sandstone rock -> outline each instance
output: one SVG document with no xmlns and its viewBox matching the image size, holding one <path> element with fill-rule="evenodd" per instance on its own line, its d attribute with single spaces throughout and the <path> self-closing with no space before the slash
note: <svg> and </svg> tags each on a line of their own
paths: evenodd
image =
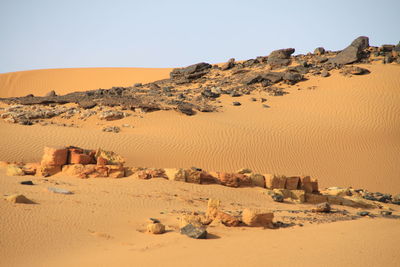
<svg viewBox="0 0 400 267">
<path fill-rule="evenodd" d="M 265 177 L 266 187 L 270 189 L 284 189 L 286 185 L 286 177 L 282 175 L 269 174 L 265 174 L 264 177 Z"/>
<path fill-rule="evenodd" d="M 107 127 L 103 127 L 102 130 L 103 132 L 107 132 L 118 133 L 121 131 L 120 127 L 116 126 L 105 126 Z"/>
<path fill-rule="evenodd" d="M 272 191 L 275 195 L 279 195 L 283 196 L 283 198 L 287 199 L 292 197 L 292 194 L 290 190 L 286 189 L 273 189 Z"/>
<path fill-rule="evenodd" d="M 303 190 L 291 190 L 291 199 L 295 201 L 296 202 L 300 203 L 304 203 L 305 201 L 305 191 Z"/>
<path fill-rule="evenodd" d="M 327 196 L 322 195 L 318 194 L 306 193 L 305 196 L 305 202 L 313 204 L 324 203 L 322 202 L 327 202 L 328 200 Z"/>
<path fill-rule="evenodd" d="M 368 74 L 371 72 L 367 69 L 355 66 L 349 66 L 345 68 L 343 68 L 342 72 L 343 74 L 360 75 Z"/>
<path fill-rule="evenodd" d="M 250 178 L 243 174 L 230 173 L 226 173 L 222 172 L 218 174 L 218 178 L 221 184 L 227 186 L 231 187 L 250 186 L 252 185 L 252 182 Z"/>
<path fill-rule="evenodd" d="M 121 178 L 125 177 L 125 171 L 124 167 L 116 165 L 108 165 L 106 166 L 108 169 L 108 177 L 113 178 Z"/>
<path fill-rule="evenodd" d="M 326 70 L 322 70 L 320 75 L 322 76 L 320 77 L 329 77 L 330 75 L 330 73 Z"/>
<path fill-rule="evenodd" d="M 73 164 L 84 164 L 82 165 L 90 164 L 94 162 L 94 158 L 89 155 L 81 153 L 74 152 L 70 152 L 70 163 Z"/>
<path fill-rule="evenodd" d="M 284 202 L 284 196 L 280 194 L 275 194 L 275 193 L 271 195 L 271 198 L 276 202 L 282 202 L 280 203 Z"/>
<path fill-rule="evenodd" d="M 7 166 L 6 173 L 7 176 L 21 176 L 25 175 L 25 174 L 22 168 L 14 164 L 11 164 Z"/>
<path fill-rule="evenodd" d="M 220 182 L 218 178 L 217 179 L 218 175 L 217 173 L 211 173 L 205 172 L 203 171 L 200 176 L 201 182 L 201 184 L 218 184 Z"/>
<path fill-rule="evenodd" d="M 108 111 L 104 111 L 99 114 L 99 118 L 103 120 L 107 120 L 108 121 L 121 119 L 125 117 L 125 113 L 123 112 L 110 110 Z"/>
<path fill-rule="evenodd" d="M 180 233 L 185 235 L 191 238 L 196 239 L 206 239 L 207 237 L 207 232 L 204 228 L 200 227 L 196 227 L 191 224 L 188 224 L 180 229 Z"/>
<path fill-rule="evenodd" d="M 100 157 L 107 161 L 107 165 L 123 165 L 125 161 L 122 157 L 114 152 L 104 150 L 100 148 L 96 151 L 95 157 L 96 159 Z"/>
<path fill-rule="evenodd" d="M 251 174 L 249 177 L 251 181 L 252 185 L 253 186 L 265 188 L 266 187 L 265 184 L 265 177 L 263 175 L 259 174 Z"/>
<path fill-rule="evenodd" d="M 224 225 L 230 227 L 234 227 L 239 225 L 240 224 L 240 220 L 237 218 L 225 212 L 221 211 L 217 211 L 213 219 L 214 220 L 221 222 Z"/>
<path fill-rule="evenodd" d="M 13 203 L 29 204 L 33 204 L 35 203 L 31 200 L 27 198 L 23 195 L 19 194 L 15 194 L 6 197 L 6 200 Z"/>
<path fill-rule="evenodd" d="M 53 97 L 57 96 L 56 92 L 53 90 L 47 93 L 46 94 L 45 96 L 48 97 Z"/>
<path fill-rule="evenodd" d="M 182 228 L 189 224 L 193 225 L 193 226 L 201 228 L 202 227 L 211 223 L 212 219 L 205 217 L 207 216 L 196 214 L 185 214 L 180 217 L 180 227 Z"/>
<path fill-rule="evenodd" d="M 337 196 L 351 196 L 352 194 L 350 189 L 348 188 L 331 187 L 324 191 L 322 192 L 326 195 Z"/>
<path fill-rule="evenodd" d="M 350 46 L 349 46 L 343 50 L 336 56 L 330 59 L 329 60 L 328 62 L 342 65 L 349 64 L 353 63 L 361 59 L 361 51 L 369 47 L 369 41 L 368 37 L 361 36 L 356 39 L 352 42 Z"/>
<path fill-rule="evenodd" d="M 84 165 L 80 164 L 73 164 L 71 165 L 64 165 L 62 168 L 63 175 L 64 174 L 70 176 L 78 176 L 84 171 L 85 167 Z"/>
<path fill-rule="evenodd" d="M 252 173 L 252 170 L 248 168 L 243 168 L 239 170 L 238 169 L 237 173 L 242 174 L 248 174 Z"/>
<path fill-rule="evenodd" d="M 92 101 L 82 101 L 78 102 L 79 107 L 83 108 L 84 109 L 90 109 L 96 106 L 97 104 L 96 102 Z"/>
<path fill-rule="evenodd" d="M 39 168 L 36 172 L 37 177 L 38 176 L 42 176 L 46 177 L 54 175 L 62 171 L 62 166 L 60 165 L 45 165 L 41 164 L 40 170 Z"/>
<path fill-rule="evenodd" d="M 292 177 L 286 177 L 286 183 L 285 188 L 291 190 L 297 190 L 299 186 L 300 178 L 301 177 L 294 176 Z"/>
<path fill-rule="evenodd" d="M 307 193 L 315 193 L 319 192 L 318 185 L 318 181 L 315 179 L 313 179 L 309 176 L 301 176 L 300 179 L 300 189 L 304 190 Z"/>
<path fill-rule="evenodd" d="M 47 166 L 51 165 L 56 166 L 61 166 L 66 164 L 67 162 L 68 150 L 65 148 L 61 148 L 45 147 L 44 149 L 44 153 L 42 158 L 41 165 L 45 165 Z"/>
<path fill-rule="evenodd" d="M 70 195 L 74 193 L 70 191 L 65 189 L 52 187 L 48 187 L 47 190 L 50 192 L 58 194 Z"/>
<path fill-rule="evenodd" d="M 5 161 L 0 161 L 0 169 L 7 168 L 7 167 L 9 163 Z"/>
<path fill-rule="evenodd" d="M 242 215 L 242 221 L 247 225 L 253 227 L 271 227 L 273 218 L 274 218 L 274 214 L 271 212 L 266 213 L 258 210 L 244 209 Z"/>
<path fill-rule="evenodd" d="M 186 182 L 186 177 L 187 175 L 185 170 L 184 169 L 170 168 L 166 168 L 165 171 L 165 173 L 168 179 L 172 181 L 177 181 Z"/>
<path fill-rule="evenodd" d="M 315 208 L 313 210 L 314 212 L 329 213 L 331 211 L 331 207 L 329 203 L 327 202 L 322 202 L 324 203 L 317 204 Z"/>
<path fill-rule="evenodd" d="M 35 175 L 38 169 L 40 169 L 41 165 L 40 163 L 26 163 L 22 168 L 24 172 L 25 175 Z"/>
<path fill-rule="evenodd" d="M 186 178 L 186 182 L 191 183 L 200 184 L 201 182 L 201 178 L 204 172 L 196 170 L 189 169 L 185 171 L 187 175 Z"/>
<path fill-rule="evenodd" d="M 165 233 L 165 226 L 163 224 L 159 223 L 151 223 L 147 225 L 147 232 L 151 234 L 161 234 Z"/>
</svg>

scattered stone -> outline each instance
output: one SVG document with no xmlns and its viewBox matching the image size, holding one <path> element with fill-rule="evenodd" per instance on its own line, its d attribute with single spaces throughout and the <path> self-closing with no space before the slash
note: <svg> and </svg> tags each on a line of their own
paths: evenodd
<svg viewBox="0 0 400 267">
<path fill-rule="evenodd" d="M 383 216 L 388 216 L 392 215 L 392 212 L 390 211 L 380 211 L 380 214 Z"/>
<path fill-rule="evenodd" d="M 99 118 L 103 120 L 107 120 L 108 121 L 121 119 L 125 117 L 125 113 L 124 112 L 116 111 L 108 110 L 110 111 L 104 111 L 99 114 Z"/>
<path fill-rule="evenodd" d="M 272 194 L 271 197 L 275 202 L 281 202 L 281 204 L 284 200 L 284 196 L 280 194 Z"/>
<path fill-rule="evenodd" d="M 221 184 L 226 186 L 233 187 L 250 186 L 253 184 L 252 183 L 251 179 L 247 176 L 243 174 L 233 173 L 229 173 L 222 172 L 218 173 L 218 178 Z"/>
<path fill-rule="evenodd" d="M 58 188 L 52 187 L 48 187 L 48 189 L 47 187 L 48 191 L 59 194 L 72 194 L 74 193 L 70 191 L 65 189 Z"/>
<path fill-rule="evenodd" d="M 272 225 L 272 221 L 275 215 L 271 212 L 265 213 L 261 212 L 258 210 L 244 209 L 242 213 L 242 221 L 247 225 L 253 227 L 271 227 Z"/>
<path fill-rule="evenodd" d="M 196 114 L 196 113 L 193 109 L 191 105 L 187 103 L 183 103 L 185 104 L 179 104 L 177 107 L 177 111 L 179 111 L 179 112 L 188 116 L 192 116 Z"/>
<path fill-rule="evenodd" d="M 151 223 L 147 225 L 147 233 L 154 234 L 161 234 L 165 233 L 165 225 L 162 224 L 162 223 L 156 222 L 158 223 Z"/>
<path fill-rule="evenodd" d="M 282 49 L 276 50 L 270 53 L 269 57 L 268 55 L 267 63 L 273 67 L 280 67 L 289 65 L 290 61 L 290 55 L 294 53 L 296 49 L 292 48 L 288 48 L 286 49 Z"/>
<path fill-rule="evenodd" d="M 44 96 L 49 97 L 53 97 L 57 96 L 56 92 L 53 90 L 49 92 Z"/>
<path fill-rule="evenodd" d="M 360 75 L 369 74 L 370 72 L 370 71 L 364 68 L 354 66 L 351 66 L 344 68 L 342 71 L 343 74 L 347 75 L 351 74 L 352 75 Z"/>
<path fill-rule="evenodd" d="M 237 101 L 231 103 L 233 104 L 231 105 L 236 106 L 241 106 L 241 103 L 239 102 L 235 102 Z"/>
<path fill-rule="evenodd" d="M 234 58 L 230 58 L 232 59 L 229 59 L 229 61 L 225 63 L 221 66 L 221 70 L 226 71 L 224 70 L 228 70 L 234 67 L 235 63 L 235 59 Z"/>
<path fill-rule="evenodd" d="M 322 202 L 324 203 L 317 204 L 315 208 L 312 210 L 315 212 L 325 213 L 329 213 L 331 211 L 331 207 L 329 203 L 327 202 Z"/>
<path fill-rule="evenodd" d="M 30 204 L 34 204 L 34 202 L 23 195 L 21 194 L 15 194 L 6 197 L 6 200 L 13 203 Z"/>
<path fill-rule="evenodd" d="M 320 75 L 322 76 L 320 77 L 329 77 L 330 75 L 330 73 L 326 70 L 322 70 Z"/>
<path fill-rule="evenodd" d="M 90 109 L 96 106 L 97 104 L 96 102 L 92 101 L 82 101 L 78 102 L 79 107 L 83 108 L 84 109 Z"/>
<path fill-rule="evenodd" d="M 186 180 L 187 174 L 185 170 L 181 168 L 166 168 L 165 170 L 164 168 L 165 174 L 169 180 L 176 181 L 186 182 Z"/>
<path fill-rule="evenodd" d="M 32 181 L 28 180 L 26 181 L 21 181 L 20 184 L 23 185 L 34 185 L 34 183 Z"/>
<path fill-rule="evenodd" d="M 356 213 L 358 214 L 356 215 L 362 216 L 366 216 L 370 215 L 370 212 L 366 211 L 361 211 Z"/>
<path fill-rule="evenodd" d="M 14 164 L 11 164 L 7 166 L 6 173 L 7 176 L 21 176 L 25 175 L 25 174 L 22 168 Z"/>
<path fill-rule="evenodd" d="M 207 237 L 207 232 L 204 228 L 198 227 L 193 226 L 192 224 L 189 224 L 180 229 L 180 233 L 185 235 L 191 238 L 196 239 L 206 239 Z"/>
<path fill-rule="evenodd" d="M 118 133 L 122 130 L 117 126 L 107 126 L 109 127 L 105 127 L 101 130 L 104 132 L 109 132 Z"/>
<path fill-rule="evenodd" d="M 121 156 L 116 153 L 112 151 L 107 151 L 100 148 L 96 151 L 95 158 L 97 159 L 100 157 L 107 162 L 107 165 L 122 165 L 126 162 L 125 161 Z"/>
<path fill-rule="evenodd" d="M 183 68 L 179 68 L 173 69 L 171 73 L 170 74 L 171 79 L 178 80 L 180 80 L 180 82 L 189 82 L 192 80 L 197 79 L 207 74 L 212 67 L 213 66 L 207 63 L 199 63 L 197 64 L 191 65 L 187 67 Z"/>
</svg>

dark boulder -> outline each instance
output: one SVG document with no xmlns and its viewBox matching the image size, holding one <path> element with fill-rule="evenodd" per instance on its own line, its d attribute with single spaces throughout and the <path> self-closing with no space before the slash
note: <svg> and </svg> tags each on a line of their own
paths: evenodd
<svg viewBox="0 0 400 267">
<path fill-rule="evenodd" d="M 319 55 L 325 54 L 325 49 L 322 47 L 318 47 L 314 50 L 314 54 Z"/>
<path fill-rule="evenodd" d="M 199 63 L 197 64 L 191 65 L 187 67 L 183 68 L 179 68 L 173 69 L 171 73 L 170 74 L 171 79 L 185 79 L 189 81 L 200 78 L 201 77 L 208 73 L 210 68 L 213 66 L 207 63 Z"/>
<path fill-rule="evenodd" d="M 290 84 L 294 84 L 302 80 L 303 78 L 303 77 L 300 73 L 290 72 L 285 72 L 283 76 L 283 80 L 287 83 Z"/>
<path fill-rule="evenodd" d="M 177 106 L 177 111 L 188 116 L 191 116 L 196 114 L 196 113 L 193 109 L 191 104 L 186 103 L 182 103 Z"/>
<path fill-rule="evenodd" d="M 234 67 L 235 63 L 235 59 L 234 58 L 230 58 L 232 59 L 229 59 L 229 61 L 225 63 L 221 66 L 221 70 L 223 71 L 228 70 Z"/>
<path fill-rule="evenodd" d="M 79 107 L 83 108 L 84 109 L 90 109 L 96 106 L 97 104 L 96 102 L 92 101 L 84 101 L 86 100 L 78 102 Z"/>
<path fill-rule="evenodd" d="M 293 54 L 295 50 L 294 48 L 288 48 L 284 49 L 276 50 L 272 52 L 271 52 L 269 56 L 268 55 L 267 63 L 273 67 L 279 67 L 286 66 L 290 64 L 290 58 L 291 54 Z"/>
<path fill-rule="evenodd" d="M 198 227 L 193 226 L 195 225 L 189 224 L 180 229 L 180 233 L 185 235 L 191 238 L 196 239 L 206 239 L 207 237 L 207 232 L 204 228 Z"/>
<path fill-rule="evenodd" d="M 330 59 L 329 60 L 328 62 L 337 64 L 341 65 L 350 64 L 358 61 L 362 58 L 362 54 L 361 52 L 365 49 L 369 47 L 369 38 L 364 36 L 361 36 L 356 39 L 352 42 L 350 46 L 349 46 L 343 50 L 336 56 Z"/>
</svg>

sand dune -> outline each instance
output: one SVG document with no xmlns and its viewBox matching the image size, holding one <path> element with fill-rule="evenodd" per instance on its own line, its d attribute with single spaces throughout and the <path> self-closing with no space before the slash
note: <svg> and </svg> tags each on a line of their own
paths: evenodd
<svg viewBox="0 0 400 267">
<path fill-rule="evenodd" d="M 1 151 L 0 160 L 23 161 L 38 161 L 44 145 L 60 145 L 71 144 L 87 147 L 102 147 L 116 151 L 126 157 L 128 165 L 154 167 L 198 166 L 210 170 L 234 171 L 245 166 L 262 173 L 309 174 L 318 178 L 323 186 L 348 186 L 361 187 L 373 190 L 395 193 L 400 191 L 400 185 L 398 181 L 400 170 L 400 122 L 399 111 L 400 67 L 395 65 L 367 65 L 372 74 L 362 76 L 344 77 L 335 73 L 329 78 L 312 78 L 289 89 L 290 94 L 280 97 L 267 97 L 270 108 L 263 108 L 259 102 L 250 102 L 250 95 L 236 98 L 244 104 L 238 108 L 230 105 L 232 98 L 226 97 L 222 99 L 224 107 L 221 113 L 205 113 L 190 117 L 179 114 L 173 111 L 162 111 L 146 114 L 144 118 L 130 117 L 106 124 L 120 126 L 125 123 L 133 125 L 135 129 L 125 129 L 119 134 L 102 133 L 97 120 L 90 120 L 79 129 L 50 126 L 27 126 L 12 125 L 1 122 L 0 135 L 8 137 L 0 140 Z M 316 89 L 306 89 L 316 85 Z"/>
<path fill-rule="evenodd" d="M 82 91 L 102 88 L 106 89 L 115 86 L 130 86 L 136 83 L 143 83 L 150 82 L 155 80 L 168 78 L 171 69 L 165 68 L 112 68 L 71 68 L 67 69 L 50 69 L 25 71 L 6 73 L 0 74 L 0 97 L 24 96 L 32 93 L 39 96 L 44 95 L 49 91 L 54 90 L 59 94 L 64 94 L 76 91 Z"/>
</svg>

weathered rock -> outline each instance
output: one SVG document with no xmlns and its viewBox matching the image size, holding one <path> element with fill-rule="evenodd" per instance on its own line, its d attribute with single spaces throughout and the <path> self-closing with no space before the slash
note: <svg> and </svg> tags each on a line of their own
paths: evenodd
<svg viewBox="0 0 400 267">
<path fill-rule="evenodd" d="M 78 102 L 79 107 L 83 108 L 84 109 L 90 109 L 96 106 L 97 104 L 96 102 L 92 101 L 89 100 L 89 101 L 86 100 L 85 102 L 85 100 L 83 101 Z"/>
<path fill-rule="evenodd" d="M 5 199 L 10 202 L 14 203 L 27 204 L 34 204 L 34 202 L 23 195 L 21 194 L 16 194 L 8 196 Z"/>
<path fill-rule="evenodd" d="M 308 203 L 314 204 L 323 203 L 328 201 L 328 197 L 323 195 L 317 194 L 306 193 L 305 196 L 305 202 Z"/>
<path fill-rule="evenodd" d="M 168 179 L 172 181 L 177 181 L 186 182 L 186 178 L 187 174 L 185 170 L 180 168 L 181 169 L 173 168 L 166 168 L 165 171 L 165 173 Z"/>
<path fill-rule="evenodd" d="M 249 176 L 249 177 L 251 181 L 253 187 L 254 186 L 265 188 L 266 187 L 265 184 L 265 177 L 263 175 L 254 173 Z"/>
<path fill-rule="evenodd" d="M 119 133 L 121 131 L 120 127 L 116 126 L 109 126 L 102 128 L 102 131 L 105 132 Z"/>
<path fill-rule="evenodd" d="M 48 97 L 53 97 L 57 96 L 56 92 L 53 90 L 47 93 L 46 94 L 45 96 Z"/>
<path fill-rule="evenodd" d="M 69 162 L 72 164 L 81 164 L 85 165 L 90 164 L 95 162 L 94 158 L 90 155 L 82 153 L 78 153 L 74 151 L 71 151 L 70 153 Z"/>
<path fill-rule="evenodd" d="M 264 175 L 266 183 L 266 187 L 270 189 L 284 189 L 286 185 L 286 177 L 282 175 L 268 174 L 266 174 Z"/>
<path fill-rule="evenodd" d="M 282 202 L 284 201 L 284 197 L 283 195 L 274 193 L 274 194 L 271 195 L 271 198 L 276 202 Z"/>
<path fill-rule="evenodd" d="M 307 193 L 315 193 L 319 192 L 318 185 L 318 180 L 314 179 L 313 179 L 309 176 L 301 176 L 300 179 L 300 185 L 299 187 Z"/>
<path fill-rule="evenodd" d="M 318 47 L 314 50 L 314 54 L 319 55 L 325 54 L 325 49 L 322 47 Z"/>
<path fill-rule="evenodd" d="M 303 190 L 290 190 L 291 194 L 291 199 L 295 201 L 296 202 L 300 203 L 304 203 L 305 201 L 305 191 Z"/>
<path fill-rule="evenodd" d="M 192 116 L 196 114 L 196 113 L 193 109 L 192 105 L 191 105 L 187 103 L 182 103 L 177 106 L 177 111 L 179 111 L 179 112 L 188 116 Z"/>
<path fill-rule="evenodd" d="M 243 174 L 232 173 L 228 173 L 220 172 L 222 173 L 218 173 L 218 178 L 221 184 L 227 186 L 231 187 L 250 186 L 252 185 L 252 182 L 250 178 Z"/>
<path fill-rule="evenodd" d="M 320 75 L 322 76 L 320 77 L 329 77 L 330 75 L 330 73 L 326 70 L 322 70 Z"/>
<path fill-rule="evenodd" d="M 313 210 L 314 212 L 329 213 L 331 211 L 331 207 L 329 203 L 327 202 L 322 202 L 324 203 L 317 204 L 315 208 Z"/>
<path fill-rule="evenodd" d="M 366 211 L 361 211 L 356 213 L 358 214 L 356 215 L 362 216 L 366 216 L 370 215 L 370 212 Z"/>
<path fill-rule="evenodd" d="M 201 184 L 219 184 L 220 182 L 218 178 L 218 174 L 216 173 L 214 174 L 206 172 L 203 171 L 200 176 L 201 182 Z"/>
<path fill-rule="evenodd" d="M 60 194 L 62 194 L 69 195 L 74 193 L 70 191 L 65 189 L 52 187 L 49 187 L 46 189 L 50 192 Z"/>
<path fill-rule="evenodd" d="M 104 150 L 100 148 L 96 151 L 95 157 L 96 159 L 100 157 L 107 161 L 107 165 L 123 165 L 125 161 L 122 157 L 114 152 Z"/>
<path fill-rule="evenodd" d="M 173 69 L 171 73 L 170 74 L 171 79 L 185 79 L 189 82 L 194 79 L 197 79 L 203 76 L 208 73 L 210 68 L 213 66 L 207 63 L 199 63 L 197 64 L 191 65 L 187 67 L 183 68 L 179 68 Z"/>
<path fill-rule="evenodd" d="M 224 70 L 228 70 L 234 67 L 235 63 L 235 59 L 234 58 L 230 58 L 232 59 L 229 59 L 229 61 L 225 63 L 221 66 L 221 70 L 226 71 Z"/>
<path fill-rule="evenodd" d="M 99 114 L 99 118 L 103 120 L 107 120 L 108 121 L 121 119 L 125 117 L 125 113 L 123 112 L 110 110 L 108 111 L 104 111 Z"/>
<path fill-rule="evenodd" d="M 22 168 L 14 164 L 11 164 L 7 166 L 6 173 L 7 176 L 21 176 L 25 175 L 25 174 Z"/>
<path fill-rule="evenodd" d="M 244 168 L 240 169 L 236 172 L 239 174 L 248 174 L 252 173 L 252 170 L 248 168 Z"/>
<path fill-rule="evenodd" d="M 286 177 L 286 183 L 285 188 L 291 190 L 297 190 L 299 186 L 300 181 L 300 177 L 294 176 L 292 177 Z"/>
<path fill-rule="evenodd" d="M 343 74 L 360 75 L 368 74 L 371 72 L 367 69 L 355 66 L 348 66 L 350 67 L 343 68 L 342 71 Z"/>
<path fill-rule="evenodd" d="M 242 221 L 247 225 L 253 227 L 271 227 L 272 225 L 272 221 L 275 215 L 271 212 L 262 212 L 258 210 L 244 209 L 242 213 Z"/>
<path fill-rule="evenodd" d="M 287 83 L 290 84 L 294 84 L 301 81 L 303 78 L 302 74 L 290 72 L 285 72 L 283 76 L 283 80 Z"/>
<path fill-rule="evenodd" d="M 181 228 L 186 226 L 186 225 L 190 224 L 196 227 L 202 228 L 206 225 L 210 224 L 212 220 L 212 219 L 206 217 L 206 216 L 195 213 L 191 214 L 185 214 L 180 217 L 180 226 Z"/>
<path fill-rule="evenodd" d="M 204 172 L 202 171 L 195 170 L 189 169 L 190 170 L 186 170 L 186 182 L 191 183 L 200 184 L 201 182 L 201 176 L 202 176 Z"/>
<path fill-rule="evenodd" d="M 71 165 L 64 165 L 62 168 L 63 175 L 64 174 L 70 176 L 79 176 L 84 170 L 85 169 L 84 165 L 80 164 L 73 164 Z"/>
<path fill-rule="evenodd" d="M 285 66 L 289 65 L 290 61 L 290 57 L 295 51 L 295 49 L 293 48 L 289 48 L 285 49 L 282 49 L 276 50 L 270 53 L 269 57 L 268 55 L 267 63 L 273 67 L 278 67 Z"/>
<path fill-rule="evenodd" d="M 164 225 L 161 223 L 151 223 L 147 225 L 147 233 L 154 234 L 161 234 L 165 233 L 165 225 Z"/>
<path fill-rule="evenodd" d="M 121 178 L 125 177 L 125 168 L 120 165 L 109 165 L 105 167 L 109 168 L 108 169 L 108 177 L 113 178 Z"/>
<path fill-rule="evenodd" d="M 26 176 L 27 175 L 35 175 L 38 169 L 40 169 L 41 165 L 40 163 L 26 163 L 22 168 Z"/>
<path fill-rule="evenodd" d="M 236 101 L 231 103 L 233 104 L 231 105 L 236 106 L 241 106 L 241 103 Z"/>
<path fill-rule="evenodd" d="M 180 229 L 180 233 L 185 235 L 191 238 L 196 239 L 206 239 L 207 237 L 207 232 L 204 228 L 200 227 L 196 227 L 191 224 L 188 224 Z"/>
<path fill-rule="evenodd" d="M 44 152 L 41 163 L 42 166 L 61 166 L 66 164 L 67 163 L 68 149 L 64 148 L 44 147 Z"/>
<path fill-rule="evenodd" d="M 336 56 L 330 59 L 329 60 L 328 62 L 342 65 L 349 64 L 359 61 L 361 58 L 361 52 L 365 49 L 369 47 L 369 38 L 364 36 L 361 36 L 356 39 L 352 42 L 350 46 L 349 46 L 343 50 Z"/>
<path fill-rule="evenodd" d="M 62 171 L 62 166 L 60 165 L 44 165 L 42 164 L 40 168 L 40 169 L 37 170 L 36 173 L 37 176 L 42 176 L 46 177 L 54 175 Z"/>
</svg>

